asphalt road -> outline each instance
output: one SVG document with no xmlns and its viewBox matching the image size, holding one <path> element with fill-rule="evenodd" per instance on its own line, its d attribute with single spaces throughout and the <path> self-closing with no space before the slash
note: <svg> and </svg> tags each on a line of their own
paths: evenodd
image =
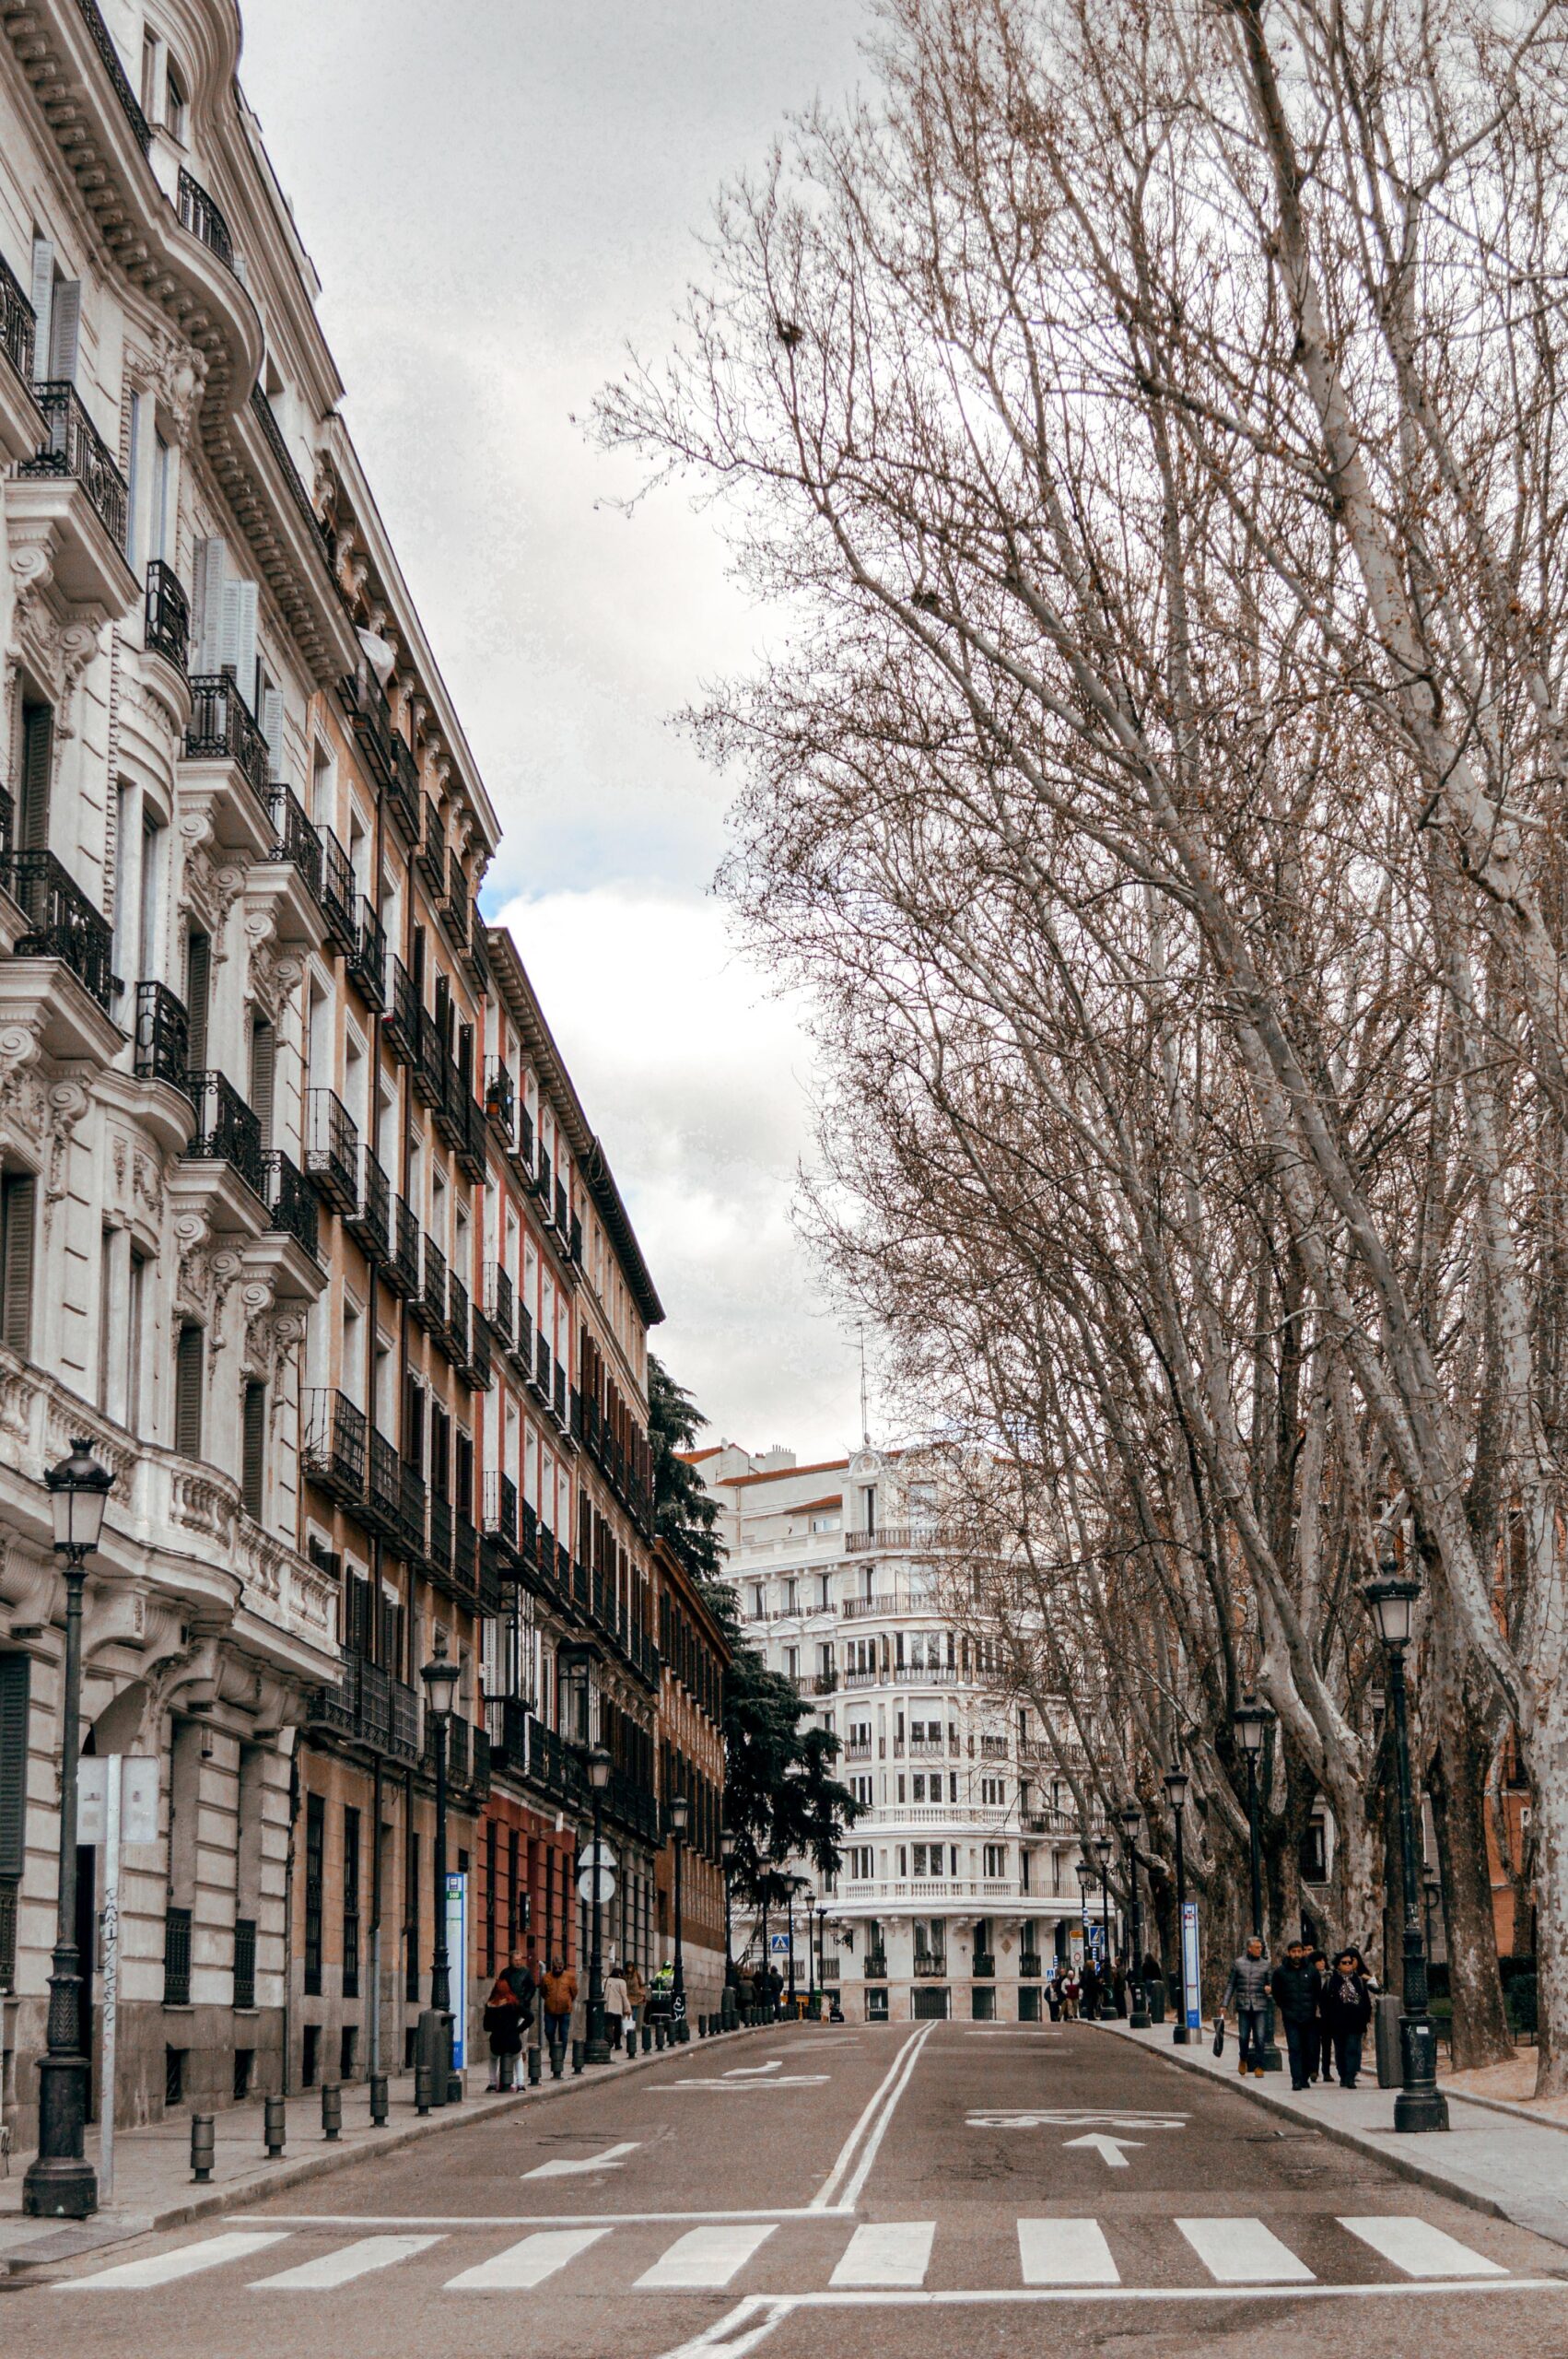
<svg viewBox="0 0 1568 2359">
<path fill-rule="evenodd" d="M 1293 2359 L 1353 2346 L 1357 2359 L 1466 2359 L 1497 2347 L 1517 2359 L 1558 2359 L 1568 2346 L 1568 2248 L 1419 2190 L 1369 2159 L 1091 2028 L 946 2025 L 782 2028 L 773 2039 L 692 2044 L 658 2067 L 555 2105 L 486 2118 L 481 2100 L 461 2130 L 189 2229 L 143 2239 L 56 2277 L 0 2292 L 0 2350 L 16 2359 L 940 2359 L 1113 2350 Z"/>
</svg>

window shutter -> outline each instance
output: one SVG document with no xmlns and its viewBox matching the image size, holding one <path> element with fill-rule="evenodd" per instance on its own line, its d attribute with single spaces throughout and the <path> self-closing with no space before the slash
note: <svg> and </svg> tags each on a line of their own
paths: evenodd
<svg viewBox="0 0 1568 2359">
<path fill-rule="evenodd" d="M 187 1062 L 190 1072 L 199 1073 L 206 1069 L 211 973 L 211 938 L 206 933 L 193 930 L 187 934 L 185 992 L 188 1024 Z"/>
<path fill-rule="evenodd" d="M 33 241 L 30 299 L 35 319 L 34 381 L 43 381 L 48 376 L 51 349 L 51 320 L 54 271 L 54 250 L 52 241 L 36 236 Z"/>
<path fill-rule="evenodd" d="M 226 581 L 223 586 L 217 665 L 219 672 L 231 667 L 239 689 L 248 707 L 253 710 L 256 693 L 256 647 L 257 588 L 253 581 Z"/>
<path fill-rule="evenodd" d="M 27 1357 L 30 1349 L 36 1192 L 36 1179 L 29 1173 L 16 1171 L 6 1174 L 0 1190 L 0 1271 L 3 1297 L 0 1300 L 0 1342 L 20 1356 Z"/>
<path fill-rule="evenodd" d="M 17 848 L 27 852 L 48 849 L 50 789 L 53 760 L 53 709 L 46 704 L 27 706 L 24 716 L 20 810 L 17 816 L 18 836 Z"/>
<path fill-rule="evenodd" d="M 175 1405 L 173 1446 L 177 1453 L 189 1458 L 200 1458 L 202 1449 L 204 1351 L 205 1342 L 204 1330 L 195 1323 L 181 1325 L 177 1340 L 175 1367 Z"/>
<path fill-rule="evenodd" d="M 241 1407 L 242 1437 L 241 1487 L 244 1510 L 255 1520 L 262 1519 L 264 1502 L 264 1455 L 266 1408 L 266 1385 L 259 1379 L 246 1379 L 243 1389 Z"/>
<path fill-rule="evenodd" d="M 403 1455 L 415 1473 L 421 1473 L 425 1465 L 424 1396 L 422 1388 L 413 1376 L 405 1374 L 404 1384 Z"/>
<path fill-rule="evenodd" d="M 127 556 L 135 570 L 138 569 L 139 533 L 138 519 L 142 468 L 142 444 L 146 406 L 144 395 L 132 392 L 128 405 L 128 428 L 127 504 L 128 524 Z"/>
<path fill-rule="evenodd" d="M 471 1436 L 459 1432 L 456 1445 L 456 1485 L 455 1502 L 459 1515 L 471 1520 L 473 1511 L 474 1444 Z"/>
<path fill-rule="evenodd" d="M 193 613 L 195 628 L 193 669 L 199 674 L 210 675 L 218 669 L 228 549 L 221 538 L 199 538 L 194 547 Z"/>
<path fill-rule="evenodd" d="M 20 1880 L 25 1865 L 26 1801 L 29 1729 L 29 1658 L 20 1653 L 0 1654 L 0 1878 Z"/>
<path fill-rule="evenodd" d="M 276 1033 L 270 1021 L 258 1018 L 252 1024 L 251 1104 L 260 1124 L 263 1147 L 270 1147 L 273 1131 L 276 1056 Z"/>
<path fill-rule="evenodd" d="M 283 694 L 280 688 L 268 687 L 263 690 L 261 701 L 260 728 L 269 748 L 268 776 L 275 783 L 283 781 Z"/>
<path fill-rule="evenodd" d="M 81 289 L 80 281 L 65 281 L 53 288 L 49 329 L 49 376 L 52 381 L 75 382 L 78 363 Z"/>
</svg>

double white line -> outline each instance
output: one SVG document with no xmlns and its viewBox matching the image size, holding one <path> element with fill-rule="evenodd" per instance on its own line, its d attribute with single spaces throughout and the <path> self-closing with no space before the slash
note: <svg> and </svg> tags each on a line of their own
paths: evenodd
<svg viewBox="0 0 1568 2359">
<path fill-rule="evenodd" d="M 914 2034 L 897 2054 L 893 2065 L 848 2135 L 825 2181 L 807 2208 L 810 2212 L 852 2213 L 902 2094 L 908 2083 L 921 2049 L 936 2025 L 931 2022 Z"/>
</svg>

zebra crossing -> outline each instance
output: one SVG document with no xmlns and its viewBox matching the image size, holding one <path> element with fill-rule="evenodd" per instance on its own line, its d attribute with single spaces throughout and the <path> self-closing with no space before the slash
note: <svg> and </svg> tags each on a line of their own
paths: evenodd
<svg viewBox="0 0 1568 2359">
<path fill-rule="evenodd" d="M 793 2298 L 914 2294 L 937 2283 L 961 2298 L 970 2240 L 951 2231 L 941 2241 L 933 2221 L 817 2222 L 796 2268 L 788 2256 L 797 2219 L 708 2221 L 685 2229 L 651 2259 L 646 2224 L 608 2220 L 594 2225 L 539 2227 L 446 2274 L 461 2251 L 473 2252 L 474 2232 L 370 2233 L 350 2238 L 296 2260 L 282 2250 L 319 2233 L 296 2228 L 227 2230 L 57 2283 L 53 2291 L 88 2294 L 158 2291 L 222 2269 L 242 2273 L 246 2291 L 262 2294 L 332 2293 L 381 2279 L 388 2271 L 433 2261 L 441 2290 L 459 2294 L 527 2294 L 560 2277 L 568 2291 L 575 2267 L 601 2248 L 626 2256 L 626 2276 L 611 2285 L 601 2269 L 580 2285 L 584 2292 L 724 2292 L 765 2256 L 768 2276 Z M 1418 2214 L 1297 2214 L 1271 2224 L 1258 2217 L 1183 2216 L 1166 2220 L 1058 2216 L 1019 2217 L 1015 2222 L 1016 2274 L 999 2271 L 1021 2291 L 1081 2289 L 1087 2298 L 1108 2289 L 1173 2290 L 1324 2288 L 1326 2283 L 1436 2286 L 1530 2282 Z M 1288 2240 L 1293 2234 L 1313 2251 L 1315 2266 Z M 1008 2283 L 991 2283 L 988 2295 L 1005 2298 Z"/>
</svg>

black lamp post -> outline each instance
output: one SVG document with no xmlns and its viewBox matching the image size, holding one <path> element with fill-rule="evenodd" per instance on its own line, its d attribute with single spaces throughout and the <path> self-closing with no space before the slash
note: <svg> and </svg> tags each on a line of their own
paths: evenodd
<svg viewBox="0 0 1568 2359">
<path fill-rule="evenodd" d="M 1389 1701 L 1395 1740 L 1403 1886 L 1403 2011 L 1400 2017 L 1401 2088 L 1394 2105 L 1394 2126 L 1397 2130 L 1445 2130 L 1450 2127 L 1446 2101 L 1436 2086 L 1436 2040 L 1429 2009 L 1427 1961 L 1422 1935 L 1408 1730 L 1405 1651 L 1411 1638 L 1414 1605 L 1421 1593 L 1419 1581 L 1402 1576 L 1391 1555 L 1381 1562 L 1378 1578 L 1365 1585 L 1363 1593 L 1387 1653 Z"/>
<path fill-rule="evenodd" d="M 795 1960 L 793 1913 L 797 1879 L 791 1875 L 787 1878 L 786 1895 L 788 1948 L 787 1953 L 787 1986 L 789 2016 L 793 2019 L 796 2011 Z"/>
<path fill-rule="evenodd" d="M 434 1914 L 430 2006 L 439 2024 L 442 2063 L 437 2075 L 449 2103 L 462 2093 L 452 2067 L 450 1965 L 447 1933 L 446 1865 L 448 1726 L 461 1673 L 459 1664 L 449 1656 L 447 1632 L 438 1624 L 434 1633 L 434 1655 L 420 1670 L 434 1735 L 436 1825 L 433 1857 Z"/>
<path fill-rule="evenodd" d="M 1233 1725 L 1246 1758 L 1247 1769 L 1251 1922 L 1253 1937 L 1264 1942 L 1262 1883 L 1258 1788 L 1258 1766 L 1275 1715 L 1250 1692 L 1233 1713 Z M 1266 2002 L 1262 2069 L 1267 2072 L 1281 2070 L 1281 2060 L 1274 2035 L 1274 2013 L 1271 1996 Z"/>
<path fill-rule="evenodd" d="M 815 1925 L 816 1920 L 814 1890 L 808 1884 L 804 1886 L 807 1920 L 807 1947 L 808 1978 L 807 2014 L 814 2019 L 817 2010 L 818 1987 L 816 1968 Z"/>
<path fill-rule="evenodd" d="M 1081 1891 L 1081 1905 L 1083 1922 L 1085 1957 L 1089 1955 L 1089 1931 L 1091 1898 L 1096 1881 L 1095 1869 L 1086 1857 L 1081 1857 L 1077 1863 L 1076 1872 Z"/>
<path fill-rule="evenodd" d="M 1130 1802 L 1119 1813 L 1126 1840 L 1129 1882 L 1130 1949 L 1129 1979 L 1129 2029 L 1152 2027 L 1141 1968 L 1142 1951 L 1137 1841 L 1141 1814 L 1137 1804 Z"/>
<path fill-rule="evenodd" d="M 1173 2044 L 1189 2044 L 1187 2000 L 1185 1920 L 1184 1813 L 1190 1783 L 1189 1775 L 1174 1764 L 1164 1781 L 1173 1818 L 1175 1856 L 1177 1932 L 1177 1979 L 1178 1994 L 1173 2035 Z"/>
<path fill-rule="evenodd" d="M 1103 1948 L 1099 2013 L 1101 2021 L 1115 2017 L 1115 2005 L 1111 1984 L 1111 1935 L 1108 1888 L 1108 1869 L 1113 1850 L 1112 1839 L 1103 1831 L 1094 1840 L 1093 1846 L 1099 1870 L 1102 1902 L 1102 1933 Z"/>
<path fill-rule="evenodd" d="M 670 1797 L 667 1806 L 668 1825 L 673 1851 L 673 1924 L 674 1944 L 672 2002 L 674 2036 L 682 2044 L 689 2039 L 684 1975 L 683 1933 L 683 1855 L 689 1814 L 689 1801 L 685 1794 L 678 1791 Z"/>
<path fill-rule="evenodd" d="M 610 1754 L 603 1745 L 589 1746 L 584 1760 L 592 1805 L 591 1912 L 586 2043 L 583 2052 L 586 2064 L 606 2064 L 610 2060 L 610 2048 L 605 2036 L 603 1965 L 601 1890 L 603 1853 L 603 1805 L 612 1766 Z"/>
<path fill-rule="evenodd" d="M 726 2022 L 733 2021 L 735 2011 L 735 1972 L 732 1956 L 731 1904 L 731 1868 L 736 1847 L 734 1835 L 725 1828 L 720 1835 L 720 1845 L 724 1908 L 725 1975 L 720 2013 Z"/>
<path fill-rule="evenodd" d="M 76 1942 L 77 1784 L 81 1673 L 81 1623 L 86 1559 L 99 1545 L 111 1475 L 92 1458 L 87 1439 L 76 1438 L 67 1459 L 45 1473 L 53 1519 L 53 1545 L 64 1560 L 66 1611 L 61 1724 L 61 1801 L 57 1880 L 57 1919 L 47 2023 L 47 2051 L 39 2062 L 39 2149 L 23 2182 L 23 2210 L 31 2216 L 84 2219 L 98 2209 L 97 2174 L 84 2157 L 91 2070 L 82 2045 L 81 1964 Z"/>
</svg>

